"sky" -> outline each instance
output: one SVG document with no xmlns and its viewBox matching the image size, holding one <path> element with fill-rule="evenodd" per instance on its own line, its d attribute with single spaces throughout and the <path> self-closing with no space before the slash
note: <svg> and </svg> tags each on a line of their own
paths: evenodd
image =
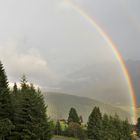
<svg viewBox="0 0 140 140">
<path fill-rule="evenodd" d="M 18 82 L 22 74 L 26 74 L 27 76 L 32 82 L 46 90 L 51 91 L 49 90 L 55 91 L 72 93 L 78 95 L 100 99 L 99 100 L 107 95 L 102 96 L 103 92 L 106 86 L 106 93 L 110 91 L 109 97 L 112 92 L 116 93 L 120 92 L 120 94 L 124 93 L 124 100 L 128 91 L 118 63 L 109 46 L 104 39 L 93 26 L 76 11 L 72 8 L 71 3 L 82 9 L 87 15 L 91 16 L 108 35 L 112 40 L 122 55 L 125 60 L 140 60 L 140 46 L 139 48 L 140 43 L 139 39 L 140 33 L 140 8 L 139 10 L 140 0 L 104 0 L 106 1 L 98 0 L 39 0 L 0 0 L 0 57 L 5 67 L 10 83 Z M 85 94 L 78 90 L 81 83 L 87 83 L 92 80 L 93 81 L 99 81 L 98 84 L 89 84 L 90 86 L 84 87 L 84 93 L 88 87 L 89 93 Z M 116 75 L 106 84 L 108 85 L 103 87 L 104 83 L 100 81 L 106 78 L 106 73 L 110 74 L 109 68 L 113 69 L 112 75 Z M 95 73 L 103 68 L 105 72 L 98 73 L 98 76 L 92 75 L 90 70 L 94 67 L 97 67 Z M 78 71 L 82 74 L 78 77 L 74 76 Z M 101 92 L 99 89 L 99 84 L 103 89 Z M 92 92 L 97 92 L 93 97 Z M 114 97 L 114 93 L 112 98 L 118 96 L 118 94 Z M 87 73 L 83 73 L 84 69 Z M 97 90 L 93 90 L 96 86 Z M 118 83 L 125 83 L 123 84 L 116 84 Z M 106 65 L 110 65 L 107 68 Z M 76 85 L 75 89 L 73 85 Z M 106 99 L 110 101 L 110 98 Z M 100 97 L 98 94 L 100 92 Z"/>
</svg>

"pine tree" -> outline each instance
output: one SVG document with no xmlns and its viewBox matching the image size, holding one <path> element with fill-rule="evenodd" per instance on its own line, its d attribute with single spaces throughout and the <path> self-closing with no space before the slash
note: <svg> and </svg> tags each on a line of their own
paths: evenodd
<svg viewBox="0 0 140 140">
<path fill-rule="evenodd" d="M 80 120 L 78 116 L 77 112 L 75 108 L 71 108 L 69 112 L 68 123 L 68 125 L 71 121 L 72 122 L 80 124 Z"/>
<path fill-rule="evenodd" d="M 7 77 L 5 71 L 1 62 L 0 63 L 0 129 L 1 127 L 0 131 L 1 139 L 4 140 L 5 140 L 5 139 L 9 133 L 10 133 L 13 126 L 11 121 L 12 117 L 11 99 L 10 92 L 8 86 L 8 82 Z"/>
<path fill-rule="evenodd" d="M 18 140 L 24 139 L 29 140 L 33 139 L 36 140 L 40 139 L 41 140 L 48 140 L 51 138 L 52 134 L 50 128 L 50 124 L 48 120 L 48 118 L 46 114 L 46 108 L 42 94 L 38 91 L 37 92 L 32 84 L 31 86 L 26 83 L 26 81 L 28 80 L 24 79 L 23 80 L 21 83 L 21 87 L 20 96 L 18 104 L 15 115 L 15 122 L 16 126 L 15 135 L 17 139 Z"/>
<path fill-rule="evenodd" d="M 138 118 L 137 125 L 136 124 L 136 129 L 138 137 L 140 137 L 140 118 Z"/>
<path fill-rule="evenodd" d="M 102 135 L 104 136 L 104 140 L 112 140 L 112 136 L 110 132 L 111 131 L 112 131 L 110 128 L 110 124 L 111 126 L 109 118 L 107 114 L 104 114 L 104 115 L 102 119 Z"/>
<path fill-rule="evenodd" d="M 23 76 L 22 76 L 20 81 L 21 83 L 21 91 L 24 92 L 25 91 L 26 93 L 26 89 L 27 91 L 29 87 L 27 83 L 28 81 L 26 77 L 27 76 L 23 74 Z"/>
<path fill-rule="evenodd" d="M 61 125 L 59 119 L 56 123 L 55 128 L 55 134 L 57 135 L 61 135 L 62 133 Z"/>
<path fill-rule="evenodd" d="M 116 140 L 120 140 L 121 138 L 121 133 L 122 123 L 118 115 L 116 113 L 114 117 L 112 117 L 111 121 L 112 127 L 112 131 L 113 133 L 112 134 Z"/>
<path fill-rule="evenodd" d="M 116 113 L 115 116 L 111 116 L 107 118 L 109 118 L 108 131 L 107 130 L 108 134 L 106 136 L 108 135 L 108 138 L 110 138 L 110 140 L 127 140 L 125 139 L 130 140 L 134 140 L 134 139 L 131 134 L 131 126 L 127 120 L 123 121 L 122 119 L 121 121 L 119 117 Z"/>
<path fill-rule="evenodd" d="M 9 117 L 11 114 L 11 110 L 10 106 L 11 108 L 10 92 L 8 86 L 7 75 L 6 77 L 5 71 L 1 62 L 0 63 L 0 119 L 2 119 L 9 118 Z"/>
<path fill-rule="evenodd" d="M 14 129 L 14 125 L 12 123 L 9 119 L 4 119 L 0 121 L 0 140 L 10 140 L 12 139 L 9 139 L 12 131 Z M 12 140 L 14 140 L 13 138 Z"/>
<path fill-rule="evenodd" d="M 14 82 L 13 90 L 14 91 L 12 91 L 15 96 L 16 96 L 16 95 L 18 92 L 17 84 L 15 83 Z"/>
<path fill-rule="evenodd" d="M 89 117 L 87 126 L 87 130 L 88 138 L 94 140 L 102 140 L 103 139 L 102 134 L 102 116 L 99 108 L 97 107 L 95 107 Z"/>
<path fill-rule="evenodd" d="M 126 140 L 124 139 L 131 140 L 133 139 L 131 135 L 132 129 L 131 125 L 129 124 L 128 120 L 124 120 L 126 121 L 122 121 L 122 129 L 119 131 L 121 131 L 121 135 L 122 139 L 123 139 Z"/>
<path fill-rule="evenodd" d="M 93 111 L 89 117 L 87 129 L 88 138 L 94 140 L 103 140 L 101 139 L 108 140 L 135 140 L 135 139 L 131 134 L 132 130 L 132 126 L 129 124 L 128 120 L 122 121 L 116 113 L 114 116 L 109 116 L 106 114 L 104 114 L 103 118 L 100 112 L 99 108 L 95 107 L 93 110 Z"/>
</svg>

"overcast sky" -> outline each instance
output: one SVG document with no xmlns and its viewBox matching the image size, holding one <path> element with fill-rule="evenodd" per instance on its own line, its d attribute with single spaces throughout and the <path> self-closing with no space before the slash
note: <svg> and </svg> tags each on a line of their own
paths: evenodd
<svg viewBox="0 0 140 140">
<path fill-rule="evenodd" d="M 66 76 L 89 65 L 100 63 L 110 63 L 110 61 L 115 62 L 116 59 L 105 40 L 89 22 L 82 17 L 71 7 L 71 3 L 75 4 L 89 15 L 95 19 L 102 29 L 106 32 L 116 45 L 125 60 L 129 59 L 140 60 L 140 38 L 139 40 L 140 32 L 140 7 L 139 9 L 140 1 L 138 0 L 92 0 L 72 0 L 70 1 L 60 0 L 0 0 L 0 58 L 5 66 L 10 82 L 18 81 L 20 76 L 24 73 L 34 82 L 42 87 L 47 87 L 66 80 Z M 119 65 L 115 73 L 119 74 L 120 80 L 122 81 L 121 75 L 119 72 Z M 52 87 L 57 88 L 61 87 Z"/>
</svg>

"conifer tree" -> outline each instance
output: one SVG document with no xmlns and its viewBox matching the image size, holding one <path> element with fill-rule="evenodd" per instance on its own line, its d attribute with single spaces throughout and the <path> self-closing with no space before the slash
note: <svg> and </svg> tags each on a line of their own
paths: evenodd
<svg viewBox="0 0 140 140">
<path fill-rule="evenodd" d="M 140 137 L 140 119 L 139 117 L 136 125 L 136 129 L 138 137 Z"/>
<path fill-rule="evenodd" d="M 10 106 L 11 107 L 10 92 L 8 86 L 8 82 L 7 77 L 5 73 L 5 71 L 1 62 L 0 63 L 0 119 L 2 119 L 9 118 L 11 114 L 11 110 Z"/>
<path fill-rule="evenodd" d="M 9 133 L 10 135 L 11 130 L 13 127 L 13 125 L 11 121 L 12 117 L 11 99 L 10 92 L 8 86 L 8 82 L 6 74 L 2 64 L 0 60 L 0 136 L 2 140 L 5 140 L 8 135 Z"/>
<path fill-rule="evenodd" d="M 61 125 L 59 119 L 56 123 L 55 128 L 55 134 L 57 135 L 61 135 L 62 133 Z"/>
<path fill-rule="evenodd" d="M 122 121 L 116 113 L 114 116 L 109 116 L 106 114 L 104 114 L 103 118 L 100 112 L 99 108 L 95 107 L 89 117 L 87 129 L 88 138 L 94 140 L 126 140 L 135 140 L 135 139 L 131 134 L 132 130 L 132 126 L 129 124 L 128 120 Z"/>
<path fill-rule="evenodd" d="M 131 140 L 133 139 L 131 135 L 132 129 L 131 125 L 129 124 L 128 120 L 124 120 L 126 121 L 122 121 L 122 129 L 119 131 L 121 131 L 121 135 L 122 139 L 123 139 L 126 140 L 124 139 Z"/>
<path fill-rule="evenodd" d="M 111 125 L 110 122 L 109 118 L 107 114 L 104 114 L 102 120 L 102 135 L 104 136 L 104 140 L 111 140 L 112 138 L 110 131 L 111 131 L 110 126 Z"/>
<path fill-rule="evenodd" d="M 124 120 L 120 120 L 119 116 L 115 114 L 115 116 L 110 116 L 110 117 L 106 115 L 104 115 L 102 123 L 103 125 L 103 130 L 102 130 L 103 132 L 104 140 L 134 140 L 134 139 L 131 134 L 132 128 L 128 121 L 129 120 L 122 121 Z"/>
<path fill-rule="evenodd" d="M 80 124 L 80 120 L 78 116 L 77 112 L 75 108 L 71 108 L 69 112 L 68 121 L 68 125 L 71 121 L 72 122 Z"/>
<path fill-rule="evenodd" d="M 20 81 L 21 86 L 21 90 L 22 92 L 26 92 L 29 88 L 29 85 L 27 84 L 28 80 L 27 81 L 26 75 L 23 74 Z"/>
<path fill-rule="evenodd" d="M 19 103 L 17 107 L 15 115 L 16 132 L 15 134 L 17 138 L 17 140 L 23 139 L 32 140 L 30 139 L 39 140 L 37 139 L 44 140 L 48 140 L 50 139 L 52 134 L 50 128 L 50 126 L 47 115 L 46 114 L 46 108 L 42 94 L 38 91 L 37 92 L 33 85 L 29 85 L 28 86 L 27 81 L 24 76 L 21 83 L 21 89 L 20 94 Z"/>
<path fill-rule="evenodd" d="M 89 117 L 87 126 L 87 130 L 88 138 L 94 140 L 102 140 L 103 136 L 102 138 L 102 116 L 99 108 L 97 107 L 95 107 Z"/>
<path fill-rule="evenodd" d="M 17 84 L 15 83 L 14 84 L 13 89 L 13 93 L 15 96 L 18 92 Z"/>
<path fill-rule="evenodd" d="M 116 113 L 114 117 L 111 117 L 112 130 L 112 134 L 116 140 L 120 140 L 121 138 L 121 134 L 122 122 L 117 114 Z"/>
</svg>

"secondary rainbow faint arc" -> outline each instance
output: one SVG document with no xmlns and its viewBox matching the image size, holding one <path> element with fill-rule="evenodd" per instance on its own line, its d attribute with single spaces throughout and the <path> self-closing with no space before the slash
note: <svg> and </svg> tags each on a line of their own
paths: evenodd
<svg viewBox="0 0 140 140">
<path fill-rule="evenodd" d="M 108 44 L 112 50 L 118 61 L 120 65 L 126 79 L 130 94 L 131 101 L 132 107 L 132 111 L 133 115 L 132 113 L 133 116 L 132 123 L 135 124 L 137 119 L 137 108 L 136 110 L 137 106 L 135 92 L 133 86 L 131 78 L 128 71 L 125 63 L 120 53 L 115 45 L 112 41 L 111 39 L 102 29 L 96 22 L 94 19 L 87 14 L 84 12 L 86 11 L 84 11 L 77 6 L 75 5 L 71 2 L 69 3 L 72 8 L 76 11 L 83 17 L 93 26 L 95 27 L 93 28 L 97 28 L 96 29 L 105 40 Z M 65 2 L 70 2 L 66 0 L 65 0 Z"/>
</svg>

